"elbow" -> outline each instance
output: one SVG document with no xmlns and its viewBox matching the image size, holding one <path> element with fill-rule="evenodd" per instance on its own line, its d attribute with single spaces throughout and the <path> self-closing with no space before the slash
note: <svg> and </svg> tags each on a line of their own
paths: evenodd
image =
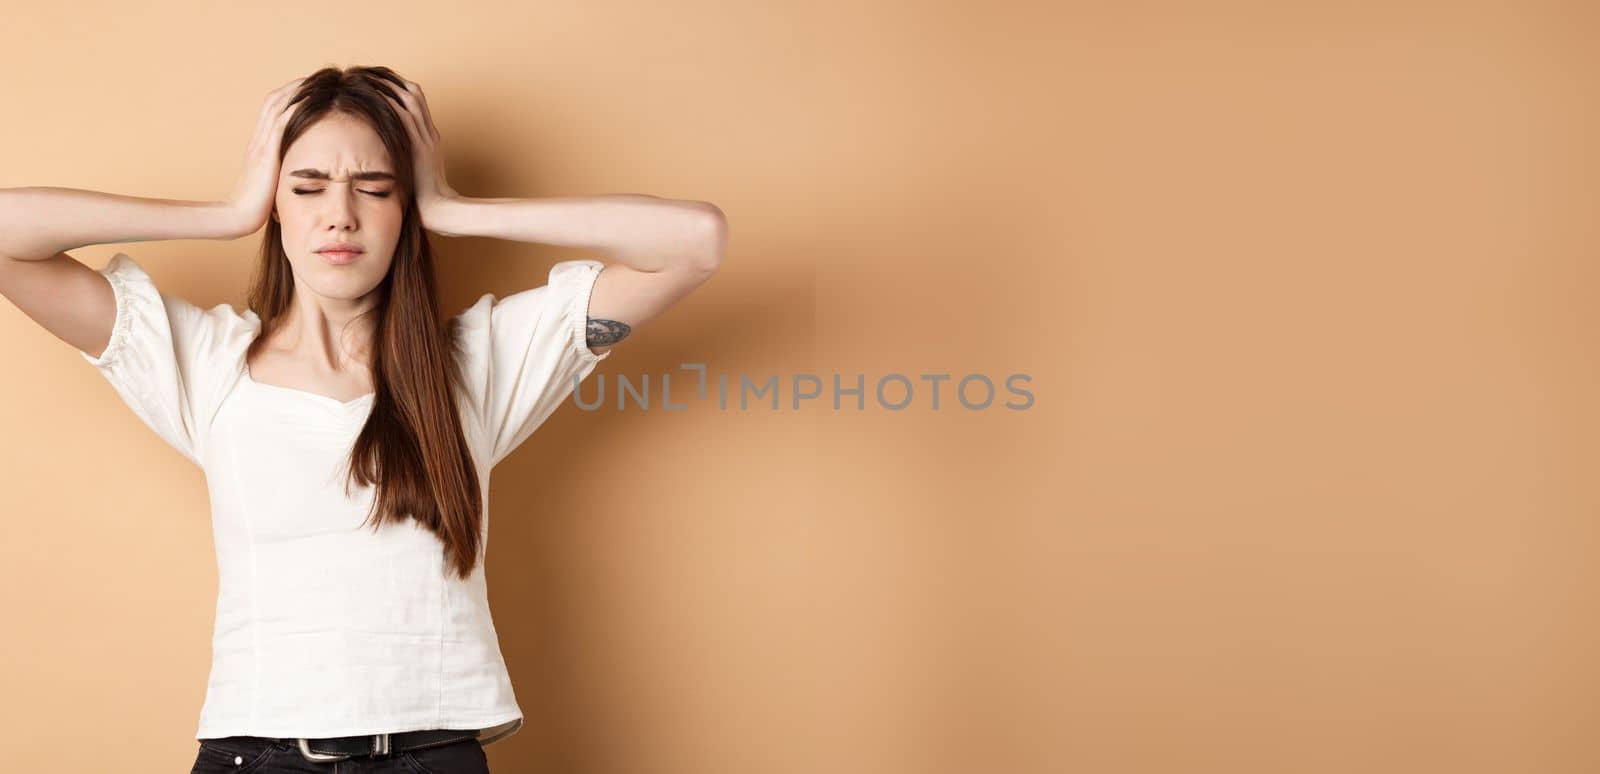
<svg viewBox="0 0 1600 774">
<path fill-rule="evenodd" d="M 728 229 L 727 220 L 721 209 L 708 202 L 695 202 L 699 220 L 698 232 L 700 246 L 692 252 L 693 258 L 691 262 L 696 270 L 707 275 L 714 273 L 720 266 L 725 253 L 728 237 Z"/>
</svg>

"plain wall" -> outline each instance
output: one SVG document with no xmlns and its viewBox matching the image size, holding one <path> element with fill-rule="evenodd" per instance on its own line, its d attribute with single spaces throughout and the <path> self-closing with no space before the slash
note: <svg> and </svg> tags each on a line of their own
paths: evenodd
<svg viewBox="0 0 1600 774">
<path fill-rule="evenodd" d="M 1579 3 L 589 2 L 546 3 L 13 3 L 6 8 L 0 186 L 53 185 L 182 200 L 226 197 L 264 94 L 323 65 L 387 64 L 426 89 L 455 189 L 477 197 L 642 193 L 715 202 L 730 218 L 729 251 L 717 277 L 621 345 L 582 388 L 671 372 L 678 411 L 564 407 L 494 474 L 488 576 L 495 619 L 527 726 L 488 751 L 495 771 L 657 774 L 1044 774 L 1048 772 L 1590 772 L 1600 768 L 1596 747 L 1596 304 L 1596 7 Z M 0 657 L 0 758 L 15 771 L 178 771 L 190 765 L 209 665 L 216 576 L 204 476 L 147 430 L 71 347 L 1 303 L 0 591 L 7 631 Z M 241 303 L 258 238 L 100 245 L 72 252 L 93 267 L 127 251 L 168 291 L 200 304 Z M 527 244 L 436 237 L 447 308 L 540 284 L 553 260 L 599 255 Z M 779 410 L 694 397 L 681 362 L 784 387 Z M 966 410 L 951 390 L 967 374 L 987 375 L 1000 391 L 988 409 Z M 904 374 L 916 391 L 903 411 L 878 405 L 878 380 Z M 866 410 L 831 406 L 833 377 L 864 381 Z M 825 395 L 794 410 L 786 382 L 802 372 L 822 379 Z M 1009 410 L 1004 378 L 1028 373 L 1032 406 Z M 948 374 L 935 411 L 926 374 Z"/>
</svg>

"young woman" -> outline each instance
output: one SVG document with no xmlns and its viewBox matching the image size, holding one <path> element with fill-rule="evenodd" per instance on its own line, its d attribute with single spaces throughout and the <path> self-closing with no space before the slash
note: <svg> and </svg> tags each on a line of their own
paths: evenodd
<svg viewBox="0 0 1600 774">
<path fill-rule="evenodd" d="M 726 220 L 712 204 L 636 195 L 520 200 L 461 197 L 446 183 L 438 134 L 420 88 L 384 67 L 325 68 L 271 92 L 262 108 L 240 181 L 224 202 L 186 202 L 42 187 L 0 189 L 0 293 L 93 364 L 142 421 L 206 473 L 219 574 L 212 668 L 199 726 L 195 772 L 487 772 L 483 746 L 517 732 L 522 721 L 489 612 L 484 578 L 489 470 L 531 435 L 621 339 L 705 282 L 719 264 L 726 242 Z M 89 244 L 247 236 L 266 226 L 245 312 L 224 304 L 205 309 L 165 292 L 124 252 L 97 272 L 63 252 Z M 498 298 L 488 293 L 447 321 L 439 312 L 428 231 L 451 236 L 482 236 L 599 250 L 616 259 L 558 261 L 542 286 Z"/>
</svg>

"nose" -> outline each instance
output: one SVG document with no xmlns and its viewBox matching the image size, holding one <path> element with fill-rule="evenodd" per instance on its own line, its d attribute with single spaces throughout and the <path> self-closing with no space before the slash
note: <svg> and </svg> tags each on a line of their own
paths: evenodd
<svg viewBox="0 0 1600 774">
<path fill-rule="evenodd" d="M 327 186 L 326 195 L 321 198 L 324 205 L 323 217 L 327 226 L 339 230 L 352 230 L 358 226 L 355 211 L 355 204 L 352 200 L 355 193 L 353 182 L 340 183 L 332 183 Z"/>
</svg>

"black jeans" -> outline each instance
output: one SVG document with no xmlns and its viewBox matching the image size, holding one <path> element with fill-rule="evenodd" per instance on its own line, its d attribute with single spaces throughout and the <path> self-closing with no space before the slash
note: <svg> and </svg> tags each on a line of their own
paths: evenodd
<svg viewBox="0 0 1600 774">
<path fill-rule="evenodd" d="M 398 752 L 383 757 L 357 756 L 338 761 L 311 761 L 304 758 L 296 743 L 249 736 L 234 736 L 225 738 L 200 740 L 198 756 L 190 774 L 489 774 L 485 751 L 477 739 L 467 739 L 417 750 Z"/>
</svg>

